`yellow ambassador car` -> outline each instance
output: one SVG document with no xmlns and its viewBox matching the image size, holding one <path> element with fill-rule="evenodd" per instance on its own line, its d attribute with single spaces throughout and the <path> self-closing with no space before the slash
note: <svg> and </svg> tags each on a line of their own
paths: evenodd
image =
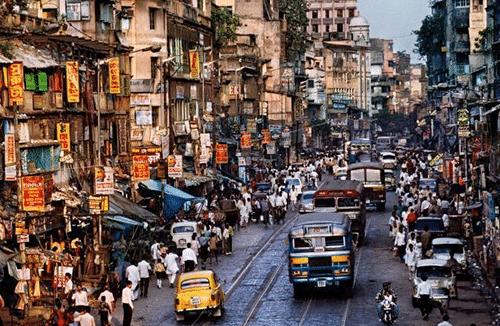
<svg viewBox="0 0 500 326">
<path fill-rule="evenodd" d="M 224 310 L 224 305 L 225 295 L 216 275 L 213 271 L 208 270 L 204 271 L 197 271 L 181 274 L 178 280 L 175 301 L 175 310 L 177 322 L 185 319 L 186 315 L 199 313 L 203 311 L 209 311 L 213 317 L 221 317 Z"/>
</svg>

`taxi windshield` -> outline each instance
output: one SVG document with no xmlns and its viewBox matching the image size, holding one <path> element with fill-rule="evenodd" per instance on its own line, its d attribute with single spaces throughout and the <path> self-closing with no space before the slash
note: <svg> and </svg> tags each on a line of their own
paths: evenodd
<svg viewBox="0 0 500 326">
<path fill-rule="evenodd" d="M 420 277 L 425 274 L 429 277 L 437 278 L 450 277 L 451 275 L 451 270 L 449 267 L 435 266 L 426 266 L 422 267 L 419 267 L 416 275 Z"/>
<path fill-rule="evenodd" d="M 186 225 L 188 226 L 177 226 L 173 228 L 173 233 L 194 233 L 194 227 L 192 226 Z"/>
<path fill-rule="evenodd" d="M 204 288 L 210 288 L 210 283 L 208 279 L 209 278 L 191 278 L 193 279 L 188 279 L 181 282 L 181 289 Z"/>
<path fill-rule="evenodd" d="M 463 253 L 463 249 L 462 245 L 457 245 L 447 244 L 445 245 L 433 245 L 432 248 L 433 253 L 440 254 L 448 254 L 451 252 L 461 254 L 459 253 Z"/>
</svg>

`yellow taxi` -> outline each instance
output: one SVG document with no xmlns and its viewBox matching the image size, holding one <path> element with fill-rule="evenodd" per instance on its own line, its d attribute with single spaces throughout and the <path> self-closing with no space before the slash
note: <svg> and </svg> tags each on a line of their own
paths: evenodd
<svg viewBox="0 0 500 326">
<path fill-rule="evenodd" d="M 209 269 L 202 271 L 197 271 L 186 273 L 182 273 L 179 278 L 177 283 L 175 301 L 175 311 L 177 321 L 183 321 L 187 314 L 193 314 L 205 311 L 209 311 L 213 317 L 221 317 L 224 310 L 224 303 L 225 295 L 215 273 Z"/>
</svg>

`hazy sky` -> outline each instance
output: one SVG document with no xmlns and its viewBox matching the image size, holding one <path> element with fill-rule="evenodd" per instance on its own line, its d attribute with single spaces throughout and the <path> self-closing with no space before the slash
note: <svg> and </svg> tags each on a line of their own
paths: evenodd
<svg viewBox="0 0 500 326">
<path fill-rule="evenodd" d="M 430 13 L 429 0 L 358 0 L 358 7 L 361 15 L 365 17 L 370 22 L 370 31 L 371 37 L 394 39 L 394 50 L 404 50 L 412 55 L 412 61 L 418 61 L 418 55 L 413 53 L 414 46 L 416 39 L 412 32 L 420 27 L 423 18 Z"/>
</svg>

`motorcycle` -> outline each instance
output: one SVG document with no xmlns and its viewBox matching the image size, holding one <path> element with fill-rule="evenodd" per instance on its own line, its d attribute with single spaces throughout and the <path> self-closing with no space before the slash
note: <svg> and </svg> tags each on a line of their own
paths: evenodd
<svg viewBox="0 0 500 326">
<path fill-rule="evenodd" d="M 388 300 L 384 300 L 383 302 L 382 300 L 382 322 L 386 325 L 391 325 L 393 324 L 395 320 L 393 314 L 394 308 L 394 304 L 392 301 Z"/>
</svg>

